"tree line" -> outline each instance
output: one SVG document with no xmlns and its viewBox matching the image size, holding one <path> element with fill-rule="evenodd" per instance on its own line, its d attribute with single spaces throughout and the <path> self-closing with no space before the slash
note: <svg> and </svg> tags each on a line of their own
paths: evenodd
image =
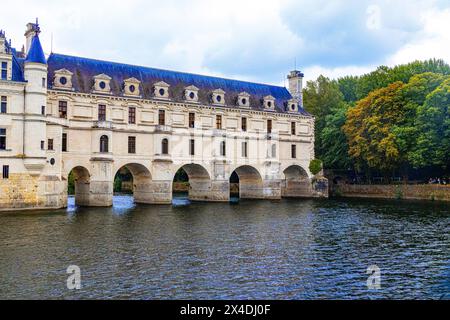
<svg viewBox="0 0 450 320">
<path fill-rule="evenodd" d="M 315 81 L 308 81 L 303 91 L 304 108 L 315 116 L 315 157 L 322 160 L 324 168 L 336 171 L 345 171 L 368 180 L 376 176 L 381 176 L 386 178 L 401 177 L 405 180 L 412 178 L 424 180 L 436 176 L 449 176 L 450 165 L 450 66 L 442 60 L 433 59 L 425 61 L 418 61 L 393 67 L 380 66 L 373 72 L 360 76 L 347 76 L 333 80 L 320 75 Z"/>
</svg>

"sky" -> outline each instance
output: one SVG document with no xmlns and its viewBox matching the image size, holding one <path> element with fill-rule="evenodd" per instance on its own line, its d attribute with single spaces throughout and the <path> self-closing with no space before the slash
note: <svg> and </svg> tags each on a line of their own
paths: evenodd
<svg viewBox="0 0 450 320">
<path fill-rule="evenodd" d="M 41 0 L 37 1 L 15 0 L 2 0 L 2 15 L 0 26 L 12 40 L 13 46 L 20 49 L 25 42 L 24 33 L 26 23 L 35 21 L 38 16 L 42 32 L 41 39 L 46 53 L 54 52 L 111 61 L 281 85 L 286 83 L 286 74 L 295 68 L 304 72 L 306 80 L 314 80 L 321 74 L 331 78 L 347 75 L 360 75 L 371 71 L 381 64 L 391 66 L 420 59 L 441 58 L 450 64 L 450 0 L 382 0 L 378 1 L 346 0 L 180 0 L 81 0 L 73 1 Z"/>
</svg>

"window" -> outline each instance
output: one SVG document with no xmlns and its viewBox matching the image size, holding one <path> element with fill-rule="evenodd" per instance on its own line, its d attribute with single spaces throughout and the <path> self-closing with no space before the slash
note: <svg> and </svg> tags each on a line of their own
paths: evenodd
<svg viewBox="0 0 450 320">
<path fill-rule="evenodd" d="M 7 75 L 8 71 L 7 73 L 8 66 L 7 62 L 2 62 L 1 65 L 1 79 L 3 80 L 7 80 Z"/>
<path fill-rule="evenodd" d="M 0 128 L 0 150 L 6 150 L 6 129 L 2 128 Z"/>
<path fill-rule="evenodd" d="M 9 179 L 9 165 L 3 165 L 3 179 Z"/>
<path fill-rule="evenodd" d="M 247 118 L 243 117 L 241 120 L 241 125 L 242 131 L 246 132 L 247 130 Z"/>
<path fill-rule="evenodd" d="M 273 144 L 272 147 L 271 153 L 273 158 L 277 157 L 276 156 L 277 149 L 276 144 Z"/>
<path fill-rule="evenodd" d="M 45 150 L 45 141 L 41 141 L 40 144 L 41 150 Z"/>
<path fill-rule="evenodd" d="M 48 145 L 47 146 L 48 150 L 53 150 L 53 139 L 48 139 Z"/>
<path fill-rule="evenodd" d="M 99 105 L 98 108 L 98 121 L 106 121 L 106 105 Z"/>
<path fill-rule="evenodd" d="M 220 155 L 222 156 L 226 156 L 226 142 L 224 141 L 222 141 L 220 145 Z"/>
<path fill-rule="evenodd" d="M 296 135 L 296 124 L 295 122 L 291 122 L 291 133 L 292 135 Z"/>
<path fill-rule="evenodd" d="M 1 96 L 1 102 L 0 113 L 7 113 L 7 97 L 5 96 Z"/>
<path fill-rule="evenodd" d="M 189 128 L 195 128 L 195 113 L 189 113 Z"/>
<path fill-rule="evenodd" d="M 46 113 L 46 107 L 45 106 L 41 106 L 41 115 L 44 115 L 45 117 Z"/>
<path fill-rule="evenodd" d="M 67 101 L 59 101 L 59 117 L 62 118 L 67 119 Z"/>
<path fill-rule="evenodd" d="M 296 145 L 291 145 L 291 158 L 295 159 L 296 157 Z"/>
<path fill-rule="evenodd" d="M 272 120 L 267 120 L 267 133 L 270 133 L 268 134 L 272 133 Z"/>
<path fill-rule="evenodd" d="M 100 137 L 100 152 L 103 153 L 108 153 L 109 146 L 108 145 L 109 140 L 108 136 L 104 135 Z"/>
<path fill-rule="evenodd" d="M 164 138 L 162 141 L 161 150 L 162 148 L 162 154 L 166 155 L 170 152 L 169 151 L 168 139 Z"/>
<path fill-rule="evenodd" d="M 222 117 L 221 115 L 217 115 L 216 118 L 216 129 L 217 129 L 221 130 L 222 128 Z"/>
<path fill-rule="evenodd" d="M 191 156 L 195 155 L 195 141 L 194 139 L 190 139 L 189 152 L 189 153 Z"/>
<path fill-rule="evenodd" d="M 248 143 L 246 142 L 242 142 L 242 157 L 247 158 L 248 156 Z"/>
<path fill-rule="evenodd" d="M 136 152 L 136 137 L 132 136 L 128 137 L 128 153 L 133 154 L 137 153 Z"/>
<path fill-rule="evenodd" d="M 62 136 L 62 152 L 67 152 L 67 133 L 63 133 Z"/>
<path fill-rule="evenodd" d="M 135 124 L 136 122 L 136 108 L 134 107 L 129 107 L 129 124 Z"/>
<path fill-rule="evenodd" d="M 165 110 L 159 110 L 158 122 L 160 126 L 161 124 L 162 126 L 165 125 Z"/>
<path fill-rule="evenodd" d="M 42 78 L 42 87 L 45 88 L 46 86 L 46 78 Z"/>
</svg>

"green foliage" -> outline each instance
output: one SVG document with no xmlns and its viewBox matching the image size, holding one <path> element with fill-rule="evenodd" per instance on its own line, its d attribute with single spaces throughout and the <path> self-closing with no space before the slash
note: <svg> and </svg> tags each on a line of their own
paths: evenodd
<svg viewBox="0 0 450 320">
<path fill-rule="evenodd" d="M 358 82 L 358 77 L 354 76 L 346 76 L 342 78 L 339 78 L 337 81 L 339 88 L 339 89 L 343 95 L 344 101 L 349 102 L 353 102 L 357 101 L 357 98 L 356 89 Z"/>
<path fill-rule="evenodd" d="M 353 165 L 353 161 L 348 154 L 348 145 L 346 136 L 342 129 L 342 128 L 345 123 L 347 118 L 346 116 L 349 105 L 342 102 L 337 108 L 333 108 L 330 114 L 325 117 L 325 125 L 320 133 L 321 137 L 320 141 L 322 142 L 321 148 L 322 152 L 320 156 L 323 161 L 323 167 L 335 169 L 351 169 Z"/>
<path fill-rule="evenodd" d="M 74 195 L 75 193 L 75 189 L 74 174 L 72 170 L 69 174 L 68 179 L 68 194 L 70 195 Z"/>
<path fill-rule="evenodd" d="M 314 175 L 318 174 L 322 169 L 322 161 L 318 159 L 314 159 L 312 160 L 311 161 L 309 167 L 310 172 Z"/>
<path fill-rule="evenodd" d="M 114 181 L 113 188 L 114 192 L 121 192 L 122 190 L 122 180 L 120 176 L 121 175 L 116 175 Z"/>
<path fill-rule="evenodd" d="M 450 77 L 447 77 L 434 91 L 427 95 L 426 99 L 423 105 L 418 108 L 417 115 L 417 123 L 416 123 L 418 134 L 416 143 L 416 147 L 410 154 L 410 159 L 414 167 L 438 166 L 445 169 L 449 169 L 450 163 Z"/>
<path fill-rule="evenodd" d="M 316 81 L 308 81 L 304 91 L 305 109 L 315 116 L 315 155 L 322 160 L 325 168 L 352 170 L 353 167 L 370 178 L 373 171 L 383 173 L 387 176 L 398 170 L 407 178 L 409 171 L 422 169 L 432 172 L 450 170 L 450 66 L 441 60 L 432 59 L 425 61 L 418 61 L 393 67 L 380 66 L 373 72 L 360 76 L 346 76 L 333 81 L 321 75 Z"/>
<path fill-rule="evenodd" d="M 370 92 L 387 86 L 392 83 L 399 81 L 407 83 L 413 75 L 429 72 L 445 75 L 450 75 L 450 66 L 442 60 L 431 59 L 426 61 L 415 61 L 408 64 L 395 66 L 396 67 L 390 68 L 385 66 L 381 66 L 371 73 L 359 77 L 355 91 L 357 100 L 362 99 L 367 96 Z"/>
<path fill-rule="evenodd" d="M 189 180 L 189 178 L 187 174 L 183 168 L 180 168 L 175 175 L 174 180 L 174 182 L 188 182 Z"/>
<path fill-rule="evenodd" d="M 343 101 L 343 96 L 336 81 L 333 81 L 320 75 L 316 81 L 308 81 L 304 90 L 303 93 L 304 106 L 306 110 L 315 116 L 315 150 L 316 154 L 321 155 L 326 151 L 323 148 L 322 137 L 321 133 L 326 125 L 326 116 L 330 114 L 331 111 L 339 107 Z"/>
</svg>

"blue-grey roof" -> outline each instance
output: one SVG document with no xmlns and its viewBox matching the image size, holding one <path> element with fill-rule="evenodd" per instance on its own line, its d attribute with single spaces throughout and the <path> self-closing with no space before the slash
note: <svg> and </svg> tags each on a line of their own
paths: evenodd
<svg viewBox="0 0 450 320">
<path fill-rule="evenodd" d="M 54 72 L 61 69 L 67 69 L 73 73 L 72 83 L 75 91 L 86 93 L 90 93 L 93 86 L 93 77 L 100 74 L 105 74 L 111 77 L 111 89 L 113 94 L 119 96 L 123 94 L 123 85 L 125 80 L 133 77 L 141 81 L 141 93 L 144 99 L 153 97 L 153 85 L 160 81 L 164 81 L 170 85 L 170 94 L 173 101 L 184 101 L 184 91 L 187 86 L 193 85 L 199 88 L 199 101 L 209 105 L 209 97 L 213 89 L 221 89 L 225 91 L 225 101 L 228 106 L 236 106 L 237 95 L 242 92 L 246 92 L 251 95 L 250 102 L 252 109 L 263 109 L 262 100 L 264 96 L 272 95 L 276 100 L 276 111 L 284 113 L 286 109 L 285 105 L 288 100 L 292 99 L 291 95 L 285 87 L 234 80 L 208 76 L 130 65 L 71 56 L 52 53 L 48 59 L 49 78 L 49 88 L 52 88 L 52 82 L 54 78 Z M 301 108 L 300 113 L 307 115 L 307 113 Z"/>
<path fill-rule="evenodd" d="M 23 67 L 24 60 L 25 59 L 16 57 L 16 56 L 15 52 L 13 55 L 12 64 L 12 81 L 24 82 L 25 80 L 24 78 Z"/>
<path fill-rule="evenodd" d="M 25 60 L 25 62 L 31 62 L 36 63 L 47 64 L 47 63 L 44 52 L 41 45 L 38 34 L 36 34 L 33 38 L 27 56 Z"/>
</svg>

